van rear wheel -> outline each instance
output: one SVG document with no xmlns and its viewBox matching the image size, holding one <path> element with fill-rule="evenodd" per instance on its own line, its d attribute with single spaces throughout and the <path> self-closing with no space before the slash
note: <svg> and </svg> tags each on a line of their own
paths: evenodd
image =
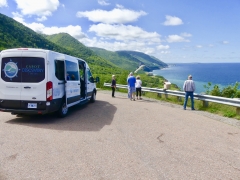
<svg viewBox="0 0 240 180">
<path fill-rule="evenodd" d="M 61 105 L 58 111 L 59 118 L 60 117 L 65 117 L 66 116 L 68 112 L 68 108 L 65 101 L 62 101 Z"/>
</svg>

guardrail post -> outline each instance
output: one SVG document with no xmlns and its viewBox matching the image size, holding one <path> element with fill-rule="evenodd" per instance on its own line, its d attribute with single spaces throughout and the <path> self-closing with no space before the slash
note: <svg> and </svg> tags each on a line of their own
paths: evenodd
<svg viewBox="0 0 240 180">
<path fill-rule="evenodd" d="M 158 93 L 157 96 L 161 98 L 162 98 L 162 94 Z"/>
<path fill-rule="evenodd" d="M 240 115 L 240 107 L 236 107 L 236 114 L 239 115 Z"/>
<path fill-rule="evenodd" d="M 178 96 L 177 97 L 177 101 L 181 102 L 182 101 L 182 97 Z"/>
<path fill-rule="evenodd" d="M 208 101 L 202 101 L 203 103 L 203 107 L 208 107 Z"/>
</svg>

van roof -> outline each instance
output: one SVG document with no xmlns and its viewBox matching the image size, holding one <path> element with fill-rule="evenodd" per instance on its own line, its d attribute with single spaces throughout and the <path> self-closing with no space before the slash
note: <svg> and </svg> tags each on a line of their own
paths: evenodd
<svg viewBox="0 0 240 180">
<path fill-rule="evenodd" d="M 10 49 L 6 49 L 1 51 L 0 53 L 15 51 L 15 52 L 18 51 L 37 51 L 44 52 L 42 51 L 46 52 L 50 52 L 62 54 L 66 56 L 72 57 L 85 62 L 86 64 L 87 62 L 85 60 L 79 57 L 76 57 L 66 54 L 51 50 L 36 48 L 14 48 Z"/>
<path fill-rule="evenodd" d="M 37 48 L 14 48 L 10 49 L 6 49 L 1 51 L 1 52 L 8 51 L 16 51 L 17 50 L 22 51 L 27 50 L 25 51 L 29 50 L 40 51 L 52 51 L 50 50 L 43 49 Z"/>
</svg>

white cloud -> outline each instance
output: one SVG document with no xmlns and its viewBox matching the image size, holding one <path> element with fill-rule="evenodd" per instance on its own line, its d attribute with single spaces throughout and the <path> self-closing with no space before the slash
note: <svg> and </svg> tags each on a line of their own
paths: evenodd
<svg viewBox="0 0 240 180">
<path fill-rule="evenodd" d="M 116 7 L 119 9 L 123 9 L 125 7 L 119 4 L 116 4 Z"/>
<path fill-rule="evenodd" d="M 130 25 L 116 25 L 104 24 L 100 23 L 102 24 L 92 25 L 89 30 L 90 32 L 94 32 L 98 35 L 97 36 L 108 39 L 112 39 L 124 41 L 134 40 L 139 41 L 143 41 L 155 43 L 160 42 L 160 36 L 158 33 L 154 32 L 147 32 L 138 27 L 137 27 Z"/>
<path fill-rule="evenodd" d="M 46 27 L 41 23 L 31 23 L 29 24 L 23 21 L 25 20 L 23 19 L 21 14 L 17 13 L 13 13 L 14 17 L 15 20 L 21 23 L 38 33 L 40 33 L 50 35 L 60 33 L 67 33 L 74 37 L 75 38 L 79 40 L 81 40 L 83 38 L 87 38 L 87 36 L 86 34 L 82 32 L 82 30 L 81 26 L 74 26 L 70 25 L 65 27 L 58 27 L 54 26 L 50 27 Z"/>
<path fill-rule="evenodd" d="M 207 45 L 210 47 L 214 47 L 214 45 L 212 44 Z"/>
<path fill-rule="evenodd" d="M 40 22 L 47 20 L 47 17 L 46 16 L 42 16 L 42 17 L 35 19 Z"/>
<path fill-rule="evenodd" d="M 24 22 L 23 15 L 19 14 L 21 13 L 16 12 L 12 12 L 13 18 L 15 20 L 25 25 L 27 24 Z"/>
<path fill-rule="evenodd" d="M 164 54 L 170 54 L 170 51 L 162 51 L 159 53 Z"/>
<path fill-rule="evenodd" d="M 0 0 L 0 7 L 7 7 L 8 6 L 7 1 L 8 0 Z"/>
<path fill-rule="evenodd" d="M 82 11 L 77 12 L 76 16 L 80 18 L 84 17 L 89 18 L 87 19 L 94 22 L 98 22 L 110 24 L 121 23 L 119 24 L 126 23 L 137 21 L 138 18 L 147 14 L 146 12 L 142 11 L 137 12 L 132 10 L 115 8 L 114 10 L 108 11 L 97 9 L 99 10 L 88 11 L 80 12 Z"/>
<path fill-rule="evenodd" d="M 181 36 L 186 37 L 191 37 L 192 35 L 188 33 L 181 33 Z"/>
<path fill-rule="evenodd" d="M 145 43 L 141 42 L 132 41 L 130 42 L 126 42 L 116 41 L 112 42 L 99 39 L 97 39 L 96 37 L 92 39 L 82 39 L 82 43 L 89 47 L 96 47 L 103 48 L 110 51 L 128 50 L 137 51 L 142 52 L 147 54 L 151 54 L 155 52 L 155 49 L 152 47 L 146 45 Z"/>
<path fill-rule="evenodd" d="M 103 5 L 101 6 L 106 6 L 111 4 L 106 2 L 107 1 L 102 0 L 98 0 L 98 4 Z"/>
<path fill-rule="evenodd" d="M 157 46 L 157 49 L 161 50 L 165 50 L 170 48 L 170 46 L 169 45 L 163 46 L 165 45 L 161 45 Z"/>
<path fill-rule="evenodd" d="M 225 44 L 229 44 L 229 42 L 228 41 L 224 41 L 221 43 Z"/>
<path fill-rule="evenodd" d="M 173 16 L 166 15 L 166 20 L 163 24 L 163 25 L 168 26 L 175 26 L 183 24 L 182 20 L 180 18 Z"/>
<path fill-rule="evenodd" d="M 196 45 L 197 48 L 202 48 L 202 45 Z"/>
<path fill-rule="evenodd" d="M 184 37 L 177 35 L 169 35 L 167 39 L 167 40 L 169 43 L 178 42 L 191 42 L 189 40 L 184 38 Z"/>
<path fill-rule="evenodd" d="M 35 31 L 41 33 L 49 35 L 60 33 L 67 33 L 76 38 L 77 39 L 79 39 L 87 37 L 82 31 L 81 27 L 77 25 L 78 26 L 74 26 L 70 25 L 65 27 L 54 27 L 56 26 L 50 27 L 46 27 L 39 23 L 31 23 L 33 24 L 29 24 L 29 27 Z"/>
<path fill-rule="evenodd" d="M 59 5 L 59 1 L 57 0 L 40 0 L 42 1 L 36 0 L 15 0 L 17 4 L 17 8 L 20 9 L 22 15 L 26 15 L 30 16 L 35 15 L 39 17 L 36 19 L 42 21 L 47 19 L 47 16 L 51 16 L 53 11 L 56 11 Z"/>
</svg>

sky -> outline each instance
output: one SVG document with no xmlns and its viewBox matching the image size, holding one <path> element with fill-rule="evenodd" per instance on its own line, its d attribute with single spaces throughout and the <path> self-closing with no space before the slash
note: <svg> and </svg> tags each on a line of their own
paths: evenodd
<svg viewBox="0 0 240 180">
<path fill-rule="evenodd" d="M 97 47 L 112 51 L 125 50 L 139 51 L 155 57 L 166 63 L 221 63 L 240 62 L 240 0 L 171 0 L 0 0 L 0 13 L 12 18 L 30 28 L 36 32 L 50 35 L 64 32 L 69 34 L 88 47 Z"/>
</svg>

